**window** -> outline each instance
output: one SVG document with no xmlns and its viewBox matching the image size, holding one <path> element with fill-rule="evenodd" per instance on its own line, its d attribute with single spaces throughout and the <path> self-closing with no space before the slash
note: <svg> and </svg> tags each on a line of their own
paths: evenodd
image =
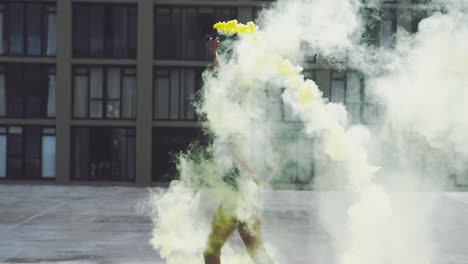
<svg viewBox="0 0 468 264">
<path fill-rule="evenodd" d="M 378 46 L 384 48 L 390 48 L 394 46 L 395 42 L 395 34 L 397 29 L 396 18 L 396 9 L 387 9 L 379 10 L 367 8 L 363 10 L 363 17 L 365 21 L 366 32 L 364 33 L 363 40 L 370 45 Z"/>
<path fill-rule="evenodd" d="M 195 95 L 202 85 L 201 76 L 203 69 L 195 68 L 156 68 L 154 76 L 154 118 L 157 120 L 196 120 L 195 110 L 193 104 L 195 99 Z"/>
<path fill-rule="evenodd" d="M 156 128 L 153 128 L 152 143 L 152 181 L 167 182 L 174 179 L 177 175 L 176 164 L 176 155 L 180 152 L 188 149 L 190 144 L 197 140 L 203 144 L 206 140 L 203 136 L 202 132 L 200 128 L 167 128 L 160 127 Z"/>
<path fill-rule="evenodd" d="M 55 56 L 56 50 L 56 8 L 55 4 L 50 3 L 28 2 L 10 1 L 5 3 L 0 3 L 0 40 L 0 55 L 17 56 Z"/>
<path fill-rule="evenodd" d="M 351 123 L 366 123 L 366 124 L 379 122 L 378 121 L 380 113 L 380 109 L 377 104 L 365 90 L 363 78 L 358 72 L 331 72 L 331 92 L 330 101 L 334 103 L 340 103 L 344 104 L 348 112 Z"/>
<path fill-rule="evenodd" d="M 212 60 L 206 40 L 208 36 L 216 34 L 216 32 L 213 28 L 214 22 L 231 20 L 237 18 L 237 8 L 227 7 L 165 7 L 159 6 L 155 8 L 154 31 L 154 36 L 155 58 L 162 60 Z"/>
<path fill-rule="evenodd" d="M 136 5 L 94 4 L 86 4 L 78 3 L 73 5 L 73 51 L 75 57 L 108 58 L 136 58 L 137 40 L 137 9 Z"/>
<path fill-rule="evenodd" d="M 100 67 L 74 66 L 73 118 L 104 119 L 136 119 L 136 72 L 135 67 L 120 67 L 116 66 Z"/>
<path fill-rule="evenodd" d="M 36 179 L 55 178 L 55 146 L 56 142 L 55 135 L 55 128 L 48 128 L 31 126 L 21 127 L 13 126 L 11 127 L 0 127 L 0 178 L 13 179 Z"/>
<path fill-rule="evenodd" d="M 113 181 L 134 181 L 136 172 L 136 149 L 135 128 L 129 128 L 91 127 L 77 127 L 72 129 L 72 178 L 75 180 L 90 180 Z"/>
<path fill-rule="evenodd" d="M 55 117 L 56 107 L 56 75 L 54 66 L 37 64 L 5 64 L 0 66 L 0 117 L 19 118 L 51 118 Z"/>
</svg>

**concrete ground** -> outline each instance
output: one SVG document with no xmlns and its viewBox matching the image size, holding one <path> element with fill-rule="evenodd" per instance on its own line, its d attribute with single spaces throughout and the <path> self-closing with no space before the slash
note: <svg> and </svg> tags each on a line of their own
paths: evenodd
<svg viewBox="0 0 468 264">
<path fill-rule="evenodd" d="M 27 186 L 0 186 L 0 263 L 53 263 L 76 264 L 119 263 L 165 263 L 150 246 L 151 220 L 137 211 L 137 204 L 148 195 L 148 190 L 140 188 Z M 263 219 L 263 225 L 265 236 L 283 256 L 287 256 L 287 263 L 299 263 L 326 264 L 331 263 L 331 238 L 320 223 L 317 216 L 317 198 L 326 194 L 312 191 L 277 191 L 268 193 Z M 440 254 L 436 264 L 468 264 L 468 193 L 444 193 L 435 210 L 433 231 L 437 241 L 436 246 Z M 234 237 L 234 243 L 239 243 L 239 239 Z"/>
</svg>

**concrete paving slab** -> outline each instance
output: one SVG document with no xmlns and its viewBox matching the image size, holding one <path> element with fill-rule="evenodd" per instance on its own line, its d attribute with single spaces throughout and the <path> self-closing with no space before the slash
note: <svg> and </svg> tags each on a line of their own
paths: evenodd
<svg viewBox="0 0 468 264">
<path fill-rule="evenodd" d="M 138 203 L 148 196 L 148 188 L 92 187 L 26 186 L 0 185 L 0 263 L 52 263 L 56 264 L 147 263 L 165 263 L 148 243 L 151 238 L 151 220 L 138 212 Z M 318 215 L 318 199 L 327 195 L 339 196 L 344 194 L 307 191 L 275 191 L 267 194 L 263 216 L 263 225 L 265 237 L 283 256 L 287 256 L 288 263 L 330 264 L 332 257 L 331 236 L 321 224 Z M 436 264 L 468 264 L 468 194 L 452 192 L 443 194 L 435 210 L 433 231 L 437 248 L 440 253 Z M 232 239 L 235 245 L 241 246 L 240 238 L 237 236 Z M 336 208 L 337 216 L 340 208 Z"/>
</svg>

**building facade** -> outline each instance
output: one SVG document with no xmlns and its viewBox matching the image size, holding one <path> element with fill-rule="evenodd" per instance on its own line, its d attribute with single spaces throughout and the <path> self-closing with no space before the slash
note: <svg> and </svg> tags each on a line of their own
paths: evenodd
<svg viewBox="0 0 468 264">
<path fill-rule="evenodd" d="M 217 21 L 235 19 L 245 22 L 255 19 L 257 12 L 272 1 L 235 0 L 88 0 L 1 0 L 0 5 L 0 116 L 0 183 L 32 183 L 148 186 L 168 182 L 174 173 L 173 154 L 183 149 L 194 139 L 202 135 L 192 103 L 201 85 L 201 73 L 212 60 L 206 46 L 206 36 L 212 33 L 212 25 Z M 333 71 L 313 55 L 305 65 L 307 78 L 314 79 L 331 101 L 345 103 L 355 122 L 373 123 L 379 108 L 365 98 L 361 78 L 357 73 Z M 376 45 L 390 47 L 395 42 L 395 33 L 399 28 L 414 32 L 423 15 L 414 11 L 415 1 L 401 0 L 397 1 L 385 1 L 382 19 L 373 23 L 364 39 Z M 283 105 L 278 102 L 279 122 L 294 123 L 294 119 Z M 296 171 L 292 181 L 307 182 L 311 178 L 299 179 L 302 172 Z M 293 162 L 287 166 L 298 166 Z"/>
</svg>

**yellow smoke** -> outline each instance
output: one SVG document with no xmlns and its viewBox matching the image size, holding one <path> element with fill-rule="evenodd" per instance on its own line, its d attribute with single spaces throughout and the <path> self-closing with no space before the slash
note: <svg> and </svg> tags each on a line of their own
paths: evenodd
<svg viewBox="0 0 468 264">
<path fill-rule="evenodd" d="M 350 227 L 350 238 L 342 260 L 342 264 L 371 263 L 380 263 L 383 256 L 380 247 L 370 247 L 376 244 L 381 239 L 382 228 L 386 223 L 390 209 L 390 205 L 387 195 L 381 187 L 373 181 L 378 168 L 369 164 L 367 154 L 363 146 L 356 142 L 350 134 L 345 122 L 341 123 L 342 118 L 340 105 L 336 105 L 323 98 L 323 94 L 312 80 L 307 80 L 302 73 L 303 68 L 294 64 L 287 59 L 277 55 L 268 43 L 262 38 L 261 31 L 257 32 L 255 25 L 251 22 L 246 25 L 240 24 L 235 20 L 227 22 L 219 22 L 214 26 L 218 31 L 227 35 L 237 34 L 252 34 L 254 38 L 243 38 L 251 46 L 243 46 L 241 50 L 244 56 L 240 56 L 242 70 L 238 71 L 238 79 L 246 78 L 254 87 L 257 76 L 265 75 L 277 81 L 284 87 L 287 100 L 295 113 L 304 121 L 306 126 L 312 127 L 314 131 L 318 131 L 323 137 L 324 143 L 324 152 L 334 161 L 339 162 L 347 168 L 347 178 L 349 186 L 359 199 L 349 208 L 347 221 Z M 369 214 L 377 217 L 372 226 L 368 224 Z M 374 250 L 356 251 L 363 245 Z"/>
<path fill-rule="evenodd" d="M 255 34 L 256 32 L 256 27 L 254 23 L 253 22 L 249 22 L 246 24 L 239 23 L 236 19 L 230 21 L 224 22 L 218 22 L 212 27 L 216 29 L 220 32 L 227 35 L 241 34 L 242 35 L 251 34 Z"/>
</svg>

